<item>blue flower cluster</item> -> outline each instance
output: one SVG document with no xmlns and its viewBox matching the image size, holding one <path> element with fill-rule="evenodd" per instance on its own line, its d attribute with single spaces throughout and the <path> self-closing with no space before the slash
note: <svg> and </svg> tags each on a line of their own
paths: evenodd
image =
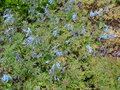
<svg viewBox="0 0 120 90">
<path fill-rule="evenodd" d="M 97 10 L 93 12 L 92 10 L 89 15 L 91 16 L 89 17 L 93 17 L 97 15 L 102 16 L 104 12 L 108 12 L 109 10 L 109 8 L 108 7 L 104 8 L 104 10 L 97 11 L 99 10 Z"/>
<path fill-rule="evenodd" d="M 57 56 L 60 56 L 65 55 L 63 53 L 57 50 L 55 52 Z"/>
<path fill-rule="evenodd" d="M 7 9 L 4 11 L 3 18 L 6 18 L 4 22 L 5 25 L 13 25 L 14 21 L 13 14 L 10 14 L 13 12 L 9 9 Z"/>
<path fill-rule="evenodd" d="M 104 39 L 116 38 L 115 37 L 115 35 L 113 34 L 103 34 L 105 35 L 101 35 L 99 38 L 99 40 Z"/>
<path fill-rule="evenodd" d="M 108 34 L 110 32 L 110 28 L 107 26 L 105 26 L 104 30 L 104 34 L 99 36 L 98 40 L 104 39 L 108 39 L 112 38 L 112 39 L 116 37 L 113 33 L 112 35 L 112 33 Z"/>
<path fill-rule="evenodd" d="M 64 53 L 60 51 L 56 50 L 54 51 L 56 54 L 56 56 L 60 56 L 64 55 L 69 51 L 65 51 Z"/>
<path fill-rule="evenodd" d="M 101 16 L 103 13 L 102 11 L 97 11 L 97 10 L 93 12 L 91 10 L 90 15 L 90 17 L 93 17 L 97 15 Z"/>
<path fill-rule="evenodd" d="M 28 45 L 32 46 L 33 45 L 34 37 L 30 36 L 30 38 L 29 36 L 27 40 L 23 40 L 25 41 L 21 44 Z"/>
</svg>

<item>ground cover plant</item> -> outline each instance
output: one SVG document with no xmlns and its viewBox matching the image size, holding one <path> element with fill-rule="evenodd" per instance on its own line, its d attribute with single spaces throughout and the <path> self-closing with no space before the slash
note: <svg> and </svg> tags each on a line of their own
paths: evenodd
<svg viewBox="0 0 120 90">
<path fill-rule="evenodd" d="M 39 90 L 43 89 L 48 90 L 94 90 L 120 90 L 120 5 L 120 0 L 1 0 L 0 3 L 0 90 Z"/>
</svg>

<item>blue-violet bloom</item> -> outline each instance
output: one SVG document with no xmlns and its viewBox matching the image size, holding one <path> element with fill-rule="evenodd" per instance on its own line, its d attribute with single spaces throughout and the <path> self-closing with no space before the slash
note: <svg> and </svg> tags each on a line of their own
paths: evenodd
<svg viewBox="0 0 120 90">
<path fill-rule="evenodd" d="M 90 17 L 94 17 L 95 15 L 95 13 L 91 11 L 90 13 Z"/>
<path fill-rule="evenodd" d="M 84 30 L 83 28 L 80 32 L 82 33 L 80 34 L 85 34 L 86 32 L 85 28 Z"/>
<path fill-rule="evenodd" d="M 89 53 L 92 53 L 93 51 L 91 46 L 89 45 L 87 45 L 86 48 L 87 48 Z"/>
<path fill-rule="evenodd" d="M 69 30 L 73 31 L 73 26 L 70 24 L 65 24 L 65 28 L 66 26 Z"/>
<path fill-rule="evenodd" d="M 56 37 L 57 35 L 57 30 L 53 31 L 53 36 Z"/>
<path fill-rule="evenodd" d="M 32 46 L 34 39 L 34 37 L 30 36 L 31 37 L 27 37 L 29 38 L 22 43 L 28 45 Z"/>
<path fill-rule="evenodd" d="M 1 79 L 2 81 L 7 82 L 13 78 L 9 75 L 4 74 L 2 78 Z"/>
<path fill-rule="evenodd" d="M 50 63 L 50 60 L 48 60 L 47 59 L 46 64 Z"/>
<path fill-rule="evenodd" d="M 25 32 L 26 32 L 26 37 L 28 37 L 31 33 L 31 31 L 29 27 Z"/>
<path fill-rule="evenodd" d="M 37 59 L 38 58 L 42 57 L 42 53 L 40 53 L 37 55 Z"/>
<path fill-rule="evenodd" d="M 106 32 L 106 33 L 110 31 L 109 27 L 107 25 L 104 31 Z"/>
<path fill-rule="evenodd" d="M 72 17 L 72 19 L 75 23 L 76 21 L 77 13 L 76 15 L 75 13 Z"/>
<path fill-rule="evenodd" d="M 52 4 L 54 0 L 49 0 L 49 3 Z"/>
</svg>

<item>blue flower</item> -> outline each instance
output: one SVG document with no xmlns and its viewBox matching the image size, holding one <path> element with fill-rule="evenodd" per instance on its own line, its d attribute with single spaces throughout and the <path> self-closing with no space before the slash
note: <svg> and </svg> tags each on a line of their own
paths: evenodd
<svg viewBox="0 0 120 90">
<path fill-rule="evenodd" d="M 50 60 L 47 60 L 46 62 L 47 64 L 50 63 Z"/>
<path fill-rule="evenodd" d="M 61 56 L 66 54 L 67 53 L 68 53 L 67 49 L 64 53 L 60 51 L 56 50 L 54 51 L 56 55 L 57 56 Z"/>
<path fill-rule="evenodd" d="M 117 87 L 120 87 L 120 85 L 117 85 Z"/>
<path fill-rule="evenodd" d="M 57 35 L 57 30 L 53 31 L 53 36 L 56 37 Z"/>
<path fill-rule="evenodd" d="M 80 32 L 82 33 L 80 34 L 85 34 L 86 32 L 85 28 L 84 30 L 83 28 Z"/>
<path fill-rule="evenodd" d="M 99 16 L 103 15 L 103 11 L 97 11 L 97 10 L 93 12 L 91 11 L 90 13 L 90 17 L 95 17 L 93 16 L 99 15 Z"/>
<path fill-rule="evenodd" d="M 38 58 L 42 57 L 42 53 L 40 53 L 37 55 L 37 59 Z"/>
<path fill-rule="evenodd" d="M 49 5 L 47 3 L 46 6 L 44 9 L 45 14 L 48 16 L 49 12 L 49 7 L 48 9 Z"/>
<path fill-rule="evenodd" d="M 107 25 L 104 31 L 106 32 L 106 33 L 110 31 L 109 27 Z"/>
<path fill-rule="evenodd" d="M 12 12 L 12 10 L 10 9 L 6 9 L 3 14 L 3 18 L 5 16 L 13 15 L 11 14 Z"/>
<path fill-rule="evenodd" d="M 95 13 L 91 11 L 90 13 L 90 17 L 94 17 L 95 15 Z"/>
<path fill-rule="evenodd" d="M 8 15 L 2 16 L 7 19 L 4 21 L 5 26 L 6 25 L 12 25 L 14 23 L 14 19 L 12 14 Z"/>
<path fill-rule="evenodd" d="M 28 2 L 26 0 L 22 0 L 22 3 L 25 4 Z"/>
<path fill-rule="evenodd" d="M 64 53 L 60 51 L 56 50 L 53 52 L 57 55 L 55 56 L 60 56 L 64 55 L 69 51 L 65 51 Z"/>
<path fill-rule="evenodd" d="M 22 43 L 23 44 L 24 44 L 32 46 L 34 39 L 34 37 L 30 36 L 31 37 L 27 37 L 29 38 Z"/>
<path fill-rule="evenodd" d="M 113 34 L 103 34 L 105 35 L 101 35 L 99 38 L 99 40 L 102 39 L 106 39 L 115 38 L 115 35 Z"/>
<path fill-rule="evenodd" d="M 9 41 L 12 41 L 11 36 L 13 36 L 15 33 L 15 28 L 8 28 L 7 31 L 6 29 L 4 33 Z"/>
<path fill-rule="evenodd" d="M 1 79 L 2 81 L 7 82 L 13 78 L 9 75 L 5 75 L 5 73 Z"/>
<path fill-rule="evenodd" d="M 87 45 L 86 48 L 87 48 L 89 53 L 90 53 L 94 52 L 92 51 L 92 47 L 89 45 Z"/>
<path fill-rule="evenodd" d="M 105 51 L 107 49 L 103 46 L 101 47 L 100 48 L 101 51 Z"/>
<path fill-rule="evenodd" d="M 96 15 L 99 14 L 99 11 L 95 10 L 97 11 L 94 11 L 95 16 Z"/>
<path fill-rule="evenodd" d="M 63 69 L 62 68 L 60 65 L 60 63 L 56 62 L 56 65 L 59 70 Z"/>
<path fill-rule="evenodd" d="M 39 87 L 38 87 L 36 88 L 35 89 L 35 90 L 39 90 Z"/>
<path fill-rule="evenodd" d="M 72 8 L 71 7 L 67 7 L 66 10 L 68 12 L 72 12 Z"/>
<path fill-rule="evenodd" d="M 59 18 L 55 17 L 57 18 L 50 18 L 51 21 L 55 21 L 55 24 L 58 24 L 59 22 Z M 58 27 L 55 27 L 55 29 L 58 29 Z"/>
<path fill-rule="evenodd" d="M 108 12 L 109 10 L 109 8 L 107 7 L 103 9 L 105 10 L 103 11 Z"/>
<path fill-rule="evenodd" d="M 60 72 L 61 69 L 62 71 L 62 68 L 59 62 L 55 62 L 52 66 L 49 72 L 51 80 L 59 81 L 58 75 Z"/>
<path fill-rule="evenodd" d="M 26 37 L 28 37 L 31 33 L 31 31 L 29 27 L 25 32 L 26 32 Z"/>
<path fill-rule="evenodd" d="M 70 24 L 65 24 L 65 28 L 66 26 L 69 30 L 73 31 L 73 26 Z"/>
<path fill-rule="evenodd" d="M 70 41 L 70 39 L 69 39 L 65 41 L 67 45 Z"/>
<path fill-rule="evenodd" d="M 14 33 L 14 28 L 9 28 L 3 33 L 8 37 L 10 37 L 10 31 L 12 31 L 13 33 L 11 34 L 15 34 Z"/>
<path fill-rule="evenodd" d="M 80 2 L 78 2 L 78 7 L 81 8 L 82 7 L 82 3 Z"/>
<path fill-rule="evenodd" d="M 55 51 L 57 56 L 62 56 L 63 54 L 63 53 L 59 51 Z"/>
<path fill-rule="evenodd" d="M 97 15 L 101 16 L 103 13 L 102 11 L 96 11 L 98 10 L 94 11 L 94 14 Z"/>
<path fill-rule="evenodd" d="M 55 18 L 57 25 L 59 22 L 59 18 Z"/>
<path fill-rule="evenodd" d="M 1 59 L 0 63 L 5 61 L 5 58 L 1 58 Z"/>
<path fill-rule="evenodd" d="M 104 39 L 109 39 L 109 35 L 107 34 L 103 34 L 105 35 L 102 35 L 98 38 L 101 39 L 103 38 Z"/>
<path fill-rule="evenodd" d="M 49 3 L 52 4 L 54 0 L 49 0 Z"/>
<path fill-rule="evenodd" d="M 70 34 L 75 37 L 77 37 L 77 34 L 73 32 Z"/>
<path fill-rule="evenodd" d="M 30 7 L 28 11 L 30 13 L 34 15 L 35 13 L 35 9 L 31 7 Z"/>
<path fill-rule="evenodd" d="M 115 51 L 114 54 L 115 57 L 120 56 L 120 52 L 119 51 Z"/>
<path fill-rule="evenodd" d="M 115 35 L 113 34 L 109 34 L 109 38 L 115 38 Z"/>
<path fill-rule="evenodd" d="M 98 53 L 98 51 L 95 51 L 94 53 L 94 57 L 96 57 Z"/>
<path fill-rule="evenodd" d="M 118 81 L 120 81 L 120 77 L 118 77 Z"/>
<path fill-rule="evenodd" d="M 75 0 L 70 0 L 69 3 L 73 3 L 77 1 Z"/>
<path fill-rule="evenodd" d="M 36 54 L 33 50 L 30 56 L 33 58 L 35 58 Z"/>
<path fill-rule="evenodd" d="M 75 13 L 72 17 L 72 19 L 75 23 L 76 21 L 77 13 L 76 15 Z"/>
<path fill-rule="evenodd" d="M 49 74 L 53 74 L 54 73 L 56 69 L 61 70 L 63 68 L 61 67 L 59 62 L 55 62 L 52 66 L 50 71 Z"/>
</svg>

